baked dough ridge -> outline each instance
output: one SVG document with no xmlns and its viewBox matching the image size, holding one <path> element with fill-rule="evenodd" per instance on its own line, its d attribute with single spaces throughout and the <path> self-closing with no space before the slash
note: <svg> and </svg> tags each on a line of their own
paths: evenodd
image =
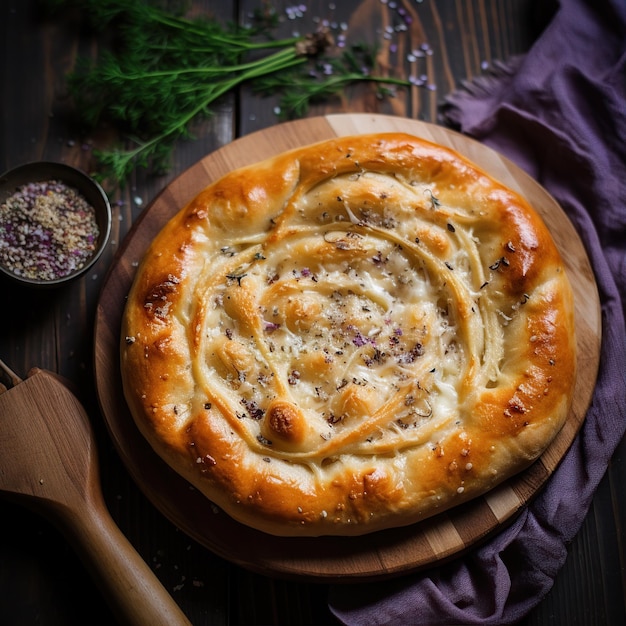
<svg viewBox="0 0 626 626">
<path fill-rule="evenodd" d="M 300 148 L 231 172 L 206 188 L 166 224 L 145 253 L 130 290 L 122 323 L 121 369 L 125 398 L 139 430 L 162 459 L 235 520 L 278 536 L 356 535 L 411 524 L 486 493 L 536 460 L 563 426 L 570 410 L 576 374 L 573 297 L 562 259 L 544 223 L 527 201 L 454 151 L 407 134 L 383 133 L 339 138 Z"/>
</svg>

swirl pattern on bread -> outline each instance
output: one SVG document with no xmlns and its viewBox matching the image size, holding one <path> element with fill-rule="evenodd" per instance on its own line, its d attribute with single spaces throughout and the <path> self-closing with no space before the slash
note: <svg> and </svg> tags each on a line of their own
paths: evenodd
<svg viewBox="0 0 626 626">
<path fill-rule="evenodd" d="M 526 467 L 544 451 L 567 419 L 574 389 L 576 362 L 572 295 L 561 257 L 545 225 L 527 201 L 454 151 L 407 134 L 388 133 L 339 138 L 296 149 L 232 172 L 210 185 L 169 221 L 151 245 L 136 274 L 124 314 L 121 343 L 121 368 L 125 395 L 135 423 L 160 457 L 235 520 L 271 534 L 289 536 L 354 535 L 410 524 L 477 497 Z"/>
</svg>

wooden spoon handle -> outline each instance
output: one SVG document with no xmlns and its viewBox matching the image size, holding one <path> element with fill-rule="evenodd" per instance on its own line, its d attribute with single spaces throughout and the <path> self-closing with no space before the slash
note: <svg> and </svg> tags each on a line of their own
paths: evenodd
<svg viewBox="0 0 626 626">
<path fill-rule="evenodd" d="M 139 626 L 190 626 L 190 622 L 143 559 L 139 555 L 112 519 L 99 493 L 95 493 L 95 501 L 86 500 L 78 512 L 65 509 L 59 512 L 62 529 L 67 531 L 67 536 L 85 565 L 91 573 L 120 623 Z"/>
</svg>

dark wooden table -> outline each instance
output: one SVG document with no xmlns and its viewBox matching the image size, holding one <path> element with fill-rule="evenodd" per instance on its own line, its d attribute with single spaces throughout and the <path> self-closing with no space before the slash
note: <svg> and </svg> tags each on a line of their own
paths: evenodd
<svg viewBox="0 0 626 626">
<path fill-rule="evenodd" d="M 75 384 L 92 420 L 98 443 L 104 496 L 115 521 L 194 624 L 334 624 L 327 607 L 327 586 L 292 580 L 277 580 L 244 570 L 218 557 L 182 533 L 156 510 L 132 481 L 114 449 L 98 409 L 93 378 L 93 324 L 100 287 L 115 254 L 135 219 L 163 187 L 202 157 L 236 138 L 278 123 L 275 100 L 259 97 L 245 87 L 222 98 L 214 108 L 214 116 L 196 127 L 194 140 L 177 143 L 170 172 L 157 178 L 138 171 L 125 190 L 112 193 L 113 227 L 110 244 L 95 268 L 76 284 L 52 292 L 32 292 L 2 280 L 2 330 L 0 334 L 0 357 L 24 378 L 33 365 L 56 371 Z M 525 0 L 425 0 L 308 2 L 298 16 L 291 8 L 301 4 L 279 1 L 273 3 L 282 19 L 280 34 L 311 32 L 323 18 L 353 42 L 400 43 L 409 51 L 426 42 L 433 53 L 421 61 L 431 89 L 419 87 L 400 92 L 395 98 L 380 101 L 366 85 L 350 88 L 343 97 L 317 105 L 308 115 L 332 112 L 379 112 L 437 122 L 438 103 L 463 82 L 530 48 L 549 15 L 548 2 Z M 93 43 L 78 14 L 72 11 L 57 19 L 43 19 L 34 0 L 2 0 L 0 7 L 0 172 L 30 160 L 59 160 L 87 170 L 93 166 L 92 151 L 117 139 L 111 129 L 81 137 L 74 129 L 71 104 L 65 93 L 65 77 L 80 55 L 95 53 Z M 97 587 L 63 536 L 49 522 L 17 504 L 0 499 L 0 625 L 28 625 L 111 624 L 115 622 Z M 571 546 L 569 556 L 550 593 L 526 619 L 524 625 L 626 624 L 625 538 L 620 524 L 626 517 L 626 446 L 622 442 L 596 495 L 583 528 Z M 194 11 L 206 11 L 225 21 L 242 22 L 261 2 L 246 1 L 200 0 L 189 3 Z M 412 70 L 405 57 L 388 57 L 405 76 Z M 415 17 L 406 31 L 402 10 Z"/>
</svg>

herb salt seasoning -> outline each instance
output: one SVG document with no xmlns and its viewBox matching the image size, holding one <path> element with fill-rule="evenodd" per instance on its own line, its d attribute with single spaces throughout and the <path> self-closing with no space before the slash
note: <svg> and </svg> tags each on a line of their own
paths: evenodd
<svg viewBox="0 0 626 626">
<path fill-rule="evenodd" d="M 57 180 L 26 183 L 0 205 L 0 265 L 20 278 L 45 281 L 58 279 L 82 268 L 95 252 L 99 231 L 94 208 L 74 189 Z"/>
</svg>

